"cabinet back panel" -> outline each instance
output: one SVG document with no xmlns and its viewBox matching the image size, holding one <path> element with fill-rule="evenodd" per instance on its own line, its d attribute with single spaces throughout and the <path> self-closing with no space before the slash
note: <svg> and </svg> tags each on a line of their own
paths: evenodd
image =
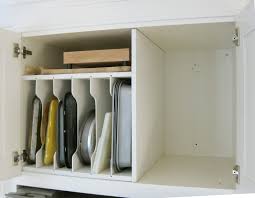
<svg viewBox="0 0 255 198">
<path fill-rule="evenodd" d="M 232 157 L 233 153 L 233 124 L 234 102 L 233 98 L 234 94 L 234 55 L 232 49 L 225 49 L 221 50 L 189 51 L 182 51 L 168 52 L 166 56 L 165 79 L 165 122 L 166 126 L 165 137 L 165 144 L 166 154 L 171 155 L 215 156 L 218 157 Z"/>
</svg>

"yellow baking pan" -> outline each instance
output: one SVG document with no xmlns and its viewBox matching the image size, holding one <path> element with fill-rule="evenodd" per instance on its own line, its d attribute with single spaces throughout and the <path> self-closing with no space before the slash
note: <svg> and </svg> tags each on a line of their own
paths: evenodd
<svg viewBox="0 0 255 198">
<path fill-rule="evenodd" d="M 50 102 L 48 120 L 47 130 L 46 134 L 45 147 L 44 161 L 44 165 L 49 165 L 53 164 L 53 160 L 54 154 L 56 151 L 56 141 L 57 123 L 57 115 L 58 103 L 58 99 L 55 97 L 53 97 Z"/>
</svg>

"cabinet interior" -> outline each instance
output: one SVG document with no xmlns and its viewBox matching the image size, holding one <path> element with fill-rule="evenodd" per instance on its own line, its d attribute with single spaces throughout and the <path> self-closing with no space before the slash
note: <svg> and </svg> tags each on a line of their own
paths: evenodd
<svg viewBox="0 0 255 198">
<path fill-rule="evenodd" d="M 72 176 L 107 179 L 114 180 L 131 181 L 131 169 L 127 169 L 119 173 L 114 172 L 112 166 L 109 161 L 109 167 L 98 174 L 92 174 L 92 165 L 84 165 L 80 158 L 80 148 L 79 144 L 81 136 L 80 130 L 84 123 L 84 119 L 88 117 L 91 110 L 95 109 L 96 121 L 96 142 L 98 143 L 103 127 L 105 114 L 112 111 L 112 87 L 114 82 L 119 78 L 126 79 L 130 79 L 130 71 L 129 74 L 115 77 L 110 73 L 99 77 L 92 74 L 85 77 L 74 77 L 71 75 L 64 75 L 60 78 L 55 78 L 53 74 L 50 78 L 41 78 L 36 75 L 28 80 L 23 80 L 22 85 L 23 90 L 22 95 L 23 100 L 21 104 L 25 104 L 22 108 L 22 139 L 21 141 L 22 149 L 26 149 L 27 133 L 31 125 L 30 121 L 32 100 L 35 95 L 42 101 L 42 110 L 54 95 L 59 101 L 63 100 L 66 93 L 71 92 L 77 103 L 77 149 L 72 158 L 72 169 L 58 167 L 55 152 L 53 165 L 48 166 L 43 165 L 43 158 L 44 152 L 42 147 L 36 154 L 36 161 L 34 165 L 24 164 L 23 169 L 25 171 Z M 22 66 L 24 70 L 26 66 L 37 66 L 49 68 L 66 68 L 67 66 L 63 64 L 63 52 L 72 51 L 109 49 L 130 48 L 131 44 L 131 30 L 116 30 L 114 31 L 90 32 L 42 36 L 34 37 L 26 37 L 22 39 L 22 44 L 31 50 L 34 55 L 28 56 L 22 60 Z M 92 164 L 95 157 L 95 152 L 92 156 Z"/>
<path fill-rule="evenodd" d="M 212 23 L 210 24 L 194 24 L 170 26 L 146 27 L 135 30 L 113 30 L 27 37 L 23 39 L 23 43 L 28 49 L 33 51 L 33 55 L 23 60 L 23 67 L 26 65 L 52 67 L 63 67 L 63 51 L 69 51 L 120 48 L 130 48 L 132 56 L 132 75 L 124 78 L 132 78 L 132 110 L 137 110 L 133 113 L 132 156 L 132 169 L 119 174 L 110 174 L 111 170 L 105 170 L 102 174 L 90 176 L 90 167 L 82 166 L 75 156 L 73 171 L 53 167 L 45 167 L 41 164 L 36 164 L 39 168 L 24 166 L 23 170 L 67 175 L 120 180 L 125 181 L 137 181 L 141 183 L 174 186 L 230 189 L 235 188 L 234 180 L 232 176 L 232 169 L 235 163 L 236 113 L 236 85 L 235 46 L 232 42 L 232 38 L 235 28 L 235 23 Z M 93 106 L 98 110 L 98 132 L 102 124 L 102 117 L 105 112 L 111 110 L 111 87 L 115 78 L 110 75 L 102 78 L 90 77 L 86 79 L 56 79 L 44 80 L 36 79 L 28 81 L 23 81 L 23 91 L 22 128 L 23 138 L 21 144 L 24 148 L 28 119 L 27 115 L 32 98 L 37 92 L 42 94 L 42 98 L 48 91 L 60 99 L 67 90 L 72 91 L 83 111 L 78 113 L 78 123 Z"/>
<path fill-rule="evenodd" d="M 145 127 L 139 126 L 143 136 L 147 134 L 148 138 L 138 137 L 139 143 L 143 142 L 144 146 L 139 147 L 139 155 L 145 156 L 142 163 L 146 170 L 141 170 L 142 176 L 139 182 L 172 186 L 196 187 L 229 189 L 236 188 L 232 174 L 232 169 L 235 163 L 236 121 L 236 84 L 235 47 L 231 39 L 235 29 L 235 23 L 217 23 L 215 24 L 204 24 L 157 27 L 147 27 L 139 29 L 141 33 L 139 37 L 140 54 L 144 48 L 150 49 L 143 55 L 155 64 L 146 70 L 146 64 L 137 74 L 139 79 L 145 83 L 137 92 L 150 87 L 150 91 L 143 93 L 143 99 L 137 99 L 137 109 L 146 97 L 150 102 L 147 107 L 140 107 L 151 109 L 152 116 L 148 117 L 141 125 L 149 125 Z M 149 78 L 142 79 L 142 72 L 151 79 L 156 75 L 161 77 L 152 80 L 154 85 L 148 83 Z M 152 61 L 163 56 L 163 63 Z M 140 59 L 137 64 L 137 68 L 144 63 Z M 140 39 L 141 35 L 146 35 L 146 39 Z M 149 124 L 149 120 L 154 121 L 154 124 Z M 164 132 L 158 131 L 159 127 Z M 136 116 L 139 121 L 140 115 Z M 155 54 L 161 52 L 160 56 Z M 154 65 L 157 69 L 153 70 Z M 147 166 L 148 162 L 152 165 Z M 152 99 L 154 95 L 158 96 Z M 137 96 L 142 97 L 142 94 Z"/>
</svg>

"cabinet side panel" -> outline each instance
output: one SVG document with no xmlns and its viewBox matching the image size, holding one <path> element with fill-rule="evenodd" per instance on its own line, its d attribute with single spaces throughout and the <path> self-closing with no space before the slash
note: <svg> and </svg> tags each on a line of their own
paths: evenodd
<svg viewBox="0 0 255 198">
<path fill-rule="evenodd" d="M 255 186 L 255 174 L 254 167 L 255 163 L 254 156 L 255 149 L 254 142 L 255 135 L 254 134 L 255 126 L 254 122 L 255 110 L 255 105 L 254 101 L 255 97 L 254 84 L 254 71 L 255 73 L 254 67 L 255 61 L 254 57 L 255 43 L 255 22 L 254 1 L 252 0 L 246 8 L 240 14 L 237 18 L 237 26 L 240 31 L 239 39 L 240 37 L 240 46 L 236 48 L 237 72 L 237 124 L 236 159 L 236 164 L 240 165 L 240 183 L 237 187 L 238 191 L 247 193 L 254 192 Z"/>
<path fill-rule="evenodd" d="M 233 125 L 233 103 L 234 82 L 233 75 L 233 56 L 232 49 L 206 49 L 196 50 L 186 50 L 168 51 L 166 58 L 166 67 L 165 71 L 166 87 L 165 92 L 166 130 L 165 142 L 167 155 L 185 155 L 200 156 L 223 157 L 233 158 L 233 134 L 234 130 Z"/>
<path fill-rule="evenodd" d="M 21 35 L 13 32 L 5 31 L 0 30 L 0 44 L 1 42 L 0 51 L 0 161 L 1 165 L 0 176 L 0 180 L 12 177 L 20 174 L 20 166 L 13 166 L 12 156 L 12 152 L 15 151 L 20 152 L 20 132 L 19 134 L 20 126 L 20 96 L 21 86 L 20 88 L 21 81 L 20 72 L 21 74 L 20 63 L 20 58 L 13 58 L 13 43 L 20 43 Z"/>
<path fill-rule="evenodd" d="M 143 176 L 146 171 L 148 171 L 163 154 L 164 143 L 163 138 L 163 99 L 163 71 L 162 67 L 164 66 L 164 52 L 138 30 L 132 30 L 132 59 L 133 63 L 132 68 L 133 76 L 133 118 L 134 122 L 133 129 L 133 168 L 134 166 L 133 180 L 136 181 Z"/>
</svg>

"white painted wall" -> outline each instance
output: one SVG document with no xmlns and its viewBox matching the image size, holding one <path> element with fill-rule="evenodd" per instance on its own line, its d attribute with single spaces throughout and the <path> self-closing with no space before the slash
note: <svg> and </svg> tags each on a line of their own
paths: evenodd
<svg viewBox="0 0 255 198">
<path fill-rule="evenodd" d="M 133 26 L 137 24 L 142 24 L 144 25 L 152 21 L 158 22 L 161 21 L 169 21 L 178 19 L 182 20 L 189 19 L 198 19 L 212 17 L 224 18 L 225 17 L 232 17 L 238 14 L 248 1 L 249 0 L 194 0 L 190 1 L 184 0 L 153 0 L 149 1 L 141 0 L 88 0 L 84 1 L 80 0 L 63 0 L 65 1 L 55 0 L 42 1 L 40 0 L 35 1 L 33 0 L 2 0 L 0 3 L 0 27 L 7 28 L 16 31 L 26 32 L 37 31 L 47 31 L 57 29 L 61 32 L 67 28 L 84 27 L 101 26 L 105 25 L 112 27 L 119 24 Z"/>
<path fill-rule="evenodd" d="M 165 144 L 166 154 L 202 156 L 232 157 L 233 153 L 233 119 L 234 115 L 233 106 L 233 97 L 234 85 L 233 81 L 234 73 L 234 64 L 233 66 L 234 57 L 231 50 L 200 50 L 172 52 L 168 52 L 166 58 L 165 79 L 165 90 L 166 127 Z"/>
</svg>

